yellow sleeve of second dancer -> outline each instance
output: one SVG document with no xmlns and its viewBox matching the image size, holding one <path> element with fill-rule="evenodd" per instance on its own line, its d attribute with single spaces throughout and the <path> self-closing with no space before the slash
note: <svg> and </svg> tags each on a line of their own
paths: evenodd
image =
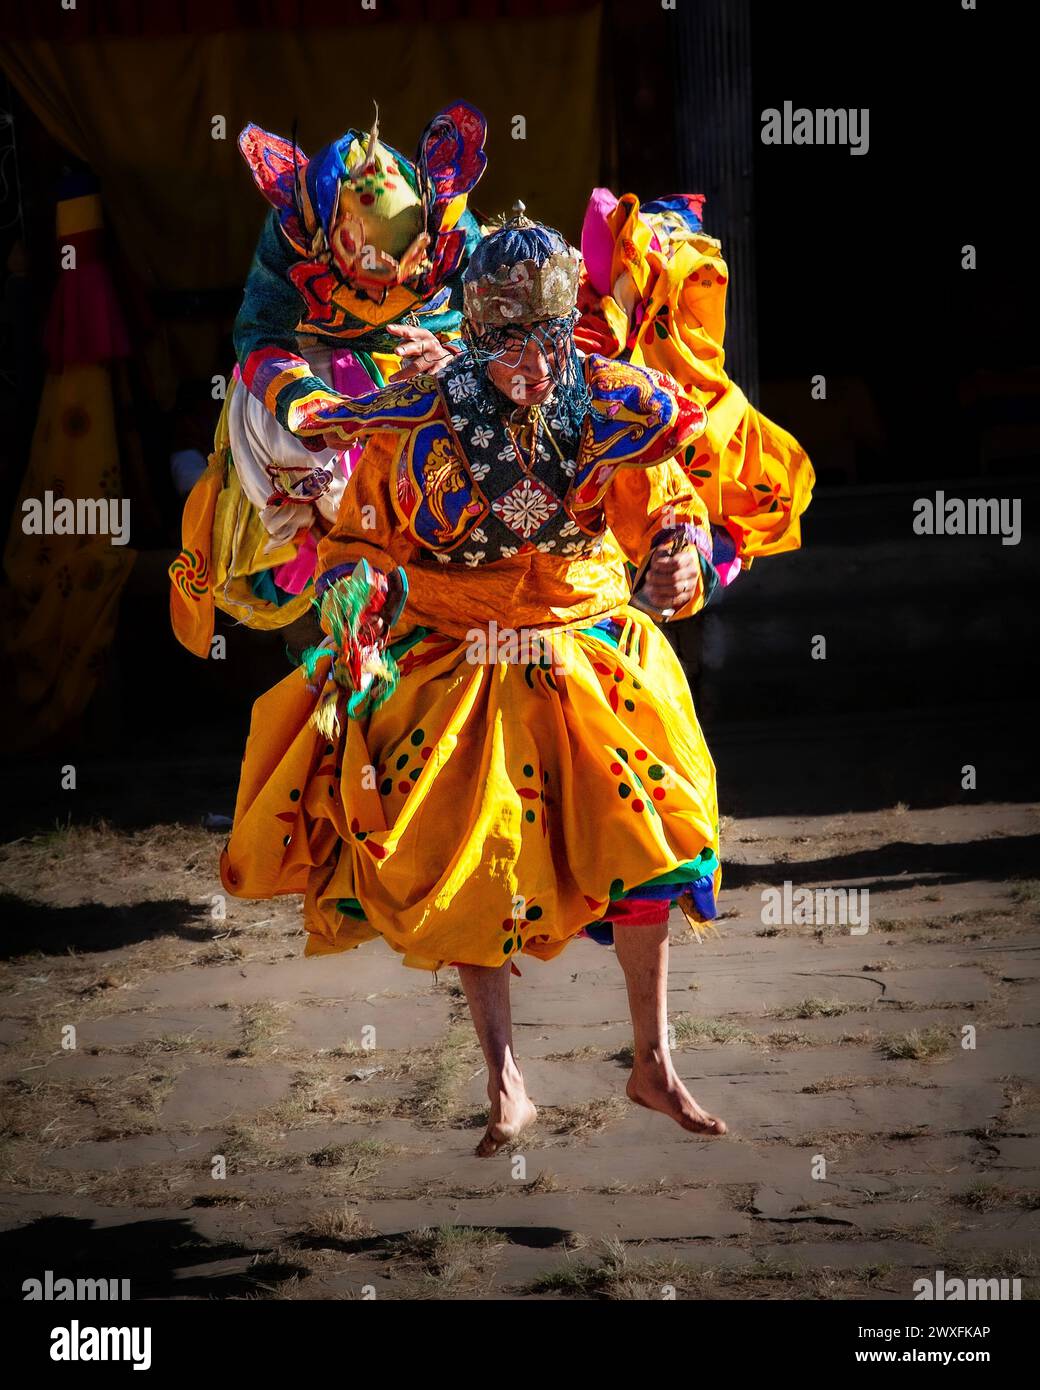
<svg viewBox="0 0 1040 1390">
<path fill-rule="evenodd" d="M 353 564 L 362 559 L 386 573 L 414 558 L 415 548 L 403 532 L 392 505 L 389 488 L 394 464 L 407 439 L 405 433 L 379 432 L 370 436 L 345 490 L 335 524 L 318 545 L 315 582 L 327 573 Z"/>
</svg>

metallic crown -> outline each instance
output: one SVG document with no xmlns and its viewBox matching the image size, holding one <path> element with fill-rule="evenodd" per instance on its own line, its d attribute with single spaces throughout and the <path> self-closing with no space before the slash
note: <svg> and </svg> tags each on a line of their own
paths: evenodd
<svg viewBox="0 0 1040 1390">
<path fill-rule="evenodd" d="M 530 259 L 500 266 L 497 271 L 464 284 L 464 310 L 469 321 L 477 327 L 485 328 L 535 322 L 569 315 L 576 307 L 579 285 L 580 255 L 573 247 L 564 252 L 553 253 L 542 265 Z M 528 227 L 535 225 L 526 217 L 524 203 L 518 202 L 514 207 L 515 217 L 505 226 Z"/>
</svg>

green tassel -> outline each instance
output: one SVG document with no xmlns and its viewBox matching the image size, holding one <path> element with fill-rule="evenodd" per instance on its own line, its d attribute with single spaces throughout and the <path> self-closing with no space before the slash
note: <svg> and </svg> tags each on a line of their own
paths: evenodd
<svg viewBox="0 0 1040 1390">
<path fill-rule="evenodd" d="M 371 572 L 366 562 L 362 561 L 349 576 L 330 586 L 323 597 L 321 611 L 323 623 L 333 640 L 337 649 L 342 650 L 345 636 L 352 638 L 356 635 L 360 617 L 369 599 L 371 591 Z"/>
<path fill-rule="evenodd" d="M 373 586 L 372 572 L 366 560 L 361 560 L 350 575 L 330 586 L 323 595 L 320 612 L 323 626 L 332 640 L 333 648 L 311 648 L 304 652 L 302 660 L 311 677 L 320 656 L 341 653 L 347 645 L 356 639 L 361 617 L 370 600 Z M 350 690 L 345 681 L 338 655 L 331 669 L 333 680 L 347 692 L 346 710 L 349 718 L 358 719 L 378 708 L 388 699 L 397 686 L 400 674 L 396 660 L 387 649 L 380 653 L 381 670 L 375 673 L 369 687 L 363 692 Z M 339 723 L 334 709 L 337 701 L 326 696 L 315 716 L 319 727 L 324 733 Z"/>
<path fill-rule="evenodd" d="M 335 652 L 326 646 L 320 645 L 305 649 L 300 657 L 299 662 L 305 669 L 308 679 L 313 679 L 318 663 L 324 658 L 335 658 Z"/>
</svg>

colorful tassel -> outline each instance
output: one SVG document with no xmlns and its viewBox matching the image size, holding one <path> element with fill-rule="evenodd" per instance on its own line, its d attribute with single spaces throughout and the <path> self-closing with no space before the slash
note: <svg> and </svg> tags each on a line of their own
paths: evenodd
<svg viewBox="0 0 1040 1390">
<path fill-rule="evenodd" d="M 393 656 L 385 648 L 390 628 L 399 616 L 403 602 L 393 614 L 387 607 L 388 584 L 385 576 L 362 559 L 350 574 L 326 588 L 320 606 L 322 624 L 329 636 L 321 645 L 305 650 L 301 660 L 309 680 L 314 678 L 319 661 L 326 656 L 333 658 L 326 676 L 326 687 L 310 720 L 325 737 L 330 739 L 340 732 L 340 702 L 344 692 L 347 718 L 358 719 L 375 710 L 391 696 L 399 681 L 399 669 Z M 377 636 L 372 623 L 376 617 L 384 618 L 384 630 Z"/>
</svg>

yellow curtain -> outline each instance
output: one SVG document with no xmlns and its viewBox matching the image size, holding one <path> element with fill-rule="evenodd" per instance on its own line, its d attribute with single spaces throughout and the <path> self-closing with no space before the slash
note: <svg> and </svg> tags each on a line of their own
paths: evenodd
<svg viewBox="0 0 1040 1390">
<path fill-rule="evenodd" d="M 107 218 L 130 264 L 148 286 L 170 290 L 218 288 L 243 283 L 264 209 L 236 148 L 237 133 L 250 119 L 285 136 L 298 117 L 300 142 L 309 154 L 350 125 L 366 126 L 378 101 L 383 138 L 410 156 L 428 119 L 451 99 L 463 97 L 489 117 L 488 169 L 471 202 L 486 214 L 506 211 L 520 197 L 533 215 L 577 238 L 587 193 L 599 177 L 600 127 L 597 102 L 601 10 L 598 4 L 585 11 L 552 17 L 291 30 L 255 30 L 157 38 L 11 41 L 0 53 L 11 82 L 51 134 L 99 174 Z M 164 406 L 171 403 L 177 376 L 206 376 L 213 370 L 218 330 L 170 322 L 152 365 Z"/>
</svg>

